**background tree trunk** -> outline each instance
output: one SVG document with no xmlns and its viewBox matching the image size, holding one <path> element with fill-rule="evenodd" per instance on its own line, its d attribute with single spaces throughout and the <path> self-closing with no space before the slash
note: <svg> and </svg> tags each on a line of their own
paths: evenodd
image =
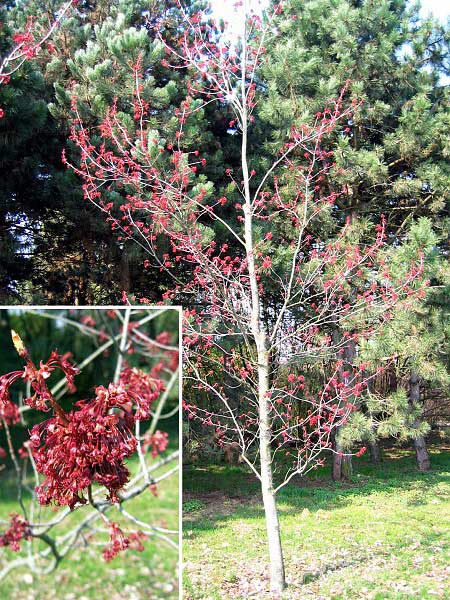
<svg viewBox="0 0 450 600">
<path fill-rule="evenodd" d="M 426 441 L 424 435 L 420 435 L 413 439 L 416 453 L 418 469 L 423 472 L 429 471 L 431 467 L 430 461 L 426 445 Z M 410 375 L 410 383 L 409 396 L 411 403 L 416 403 L 420 401 L 420 384 L 418 375 L 415 371 L 411 370 Z M 419 426 L 419 420 L 414 423 L 415 428 Z"/>
<path fill-rule="evenodd" d="M 371 464 L 378 465 L 380 464 L 382 460 L 380 447 L 377 441 L 373 441 L 375 442 L 368 442 L 368 444 L 370 455 Z"/>
<path fill-rule="evenodd" d="M 426 445 L 426 441 L 424 436 L 420 436 L 414 439 L 414 444 L 416 452 L 417 461 L 418 469 L 424 472 L 431 470 L 431 466 L 429 456 Z"/>
<path fill-rule="evenodd" d="M 126 248 L 124 247 L 121 253 L 120 257 L 119 272 L 119 276 L 121 291 L 130 292 L 131 283 L 130 270 L 130 264 L 128 254 Z"/>
<path fill-rule="evenodd" d="M 346 451 L 341 447 L 339 440 L 339 427 L 335 431 L 333 445 L 335 452 L 333 455 L 332 478 L 335 481 L 346 480 L 350 479 L 353 473 L 352 460 L 352 456 L 346 455 L 339 455 Z M 344 354 L 345 362 L 344 366 L 342 367 L 340 376 L 345 382 L 348 377 L 346 377 L 341 374 L 352 367 L 354 358 L 356 353 L 356 347 L 355 342 L 351 340 L 346 346 Z"/>
<path fill-rule="evenodd" d="M 337 440 L 335 440 L 334 447 L 336 453 L 333 453 L 332 478 L 334 481 L 349 480 L 353 473 L 352 456 L 338 454 L 343 452 L 342 448 Z"/>
</svg>

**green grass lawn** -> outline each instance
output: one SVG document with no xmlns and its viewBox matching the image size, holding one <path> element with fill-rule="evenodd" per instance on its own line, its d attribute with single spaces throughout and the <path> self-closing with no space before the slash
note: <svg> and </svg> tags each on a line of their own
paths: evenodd
<svg viewBox="0 0 450 600">
<path fill-rule="evenodd" d="M 47 575 L 39 576 L 22 567 L 11 572 L 0 583 L 0 600 L 145 600 L 163 598 L 172 600 L 178 597 L 178 578 L 177 574 L 178 552 L 156 538 L 144 540 L 145 552 L 129 551 L 121 553 L 108 564 L 102 558 L 103 546 L 88 545 L 77 548 L 61 563 L 57 570 Z M 178 530 L 178 477 L 172 476 L 159 484 L 157 498 L 147 491 L 126 503 L 126 510 L 144 522 Z M 6 519 L 11 512 L 18 512 L 12 473 L 3 471 L 0 475 L 0 518 Z M 52 531 L 62 535 L 75 523 L 84 517 L 91 508 L 80 507 Z M 6 561 L 16 559 L 18 554 L 1 548 L 0 557 L 0 570 Z M 123 522 L 117 510 L 113 507 L 108 514 L 113 521 Z M 133 471 L 137 463 L 130 462 L 130 467 Z M 22 544 L 24 550 L 19 554 L 24 555 L 26 544 Z M 164 473 L 165 466 L 157 474 Z M 108 535 L 103 535 L 103 540 L 107 540 Z M 49 514 L 51 509 L 43 508 Z M 131 529 L 138 528 L 131 524 Z"/>
<path fill-rule="evenodd" d="M 316 471 L 313 478 L 287 486 L 278 496 L 288 587 L 282 598 L 307 600 L 368 598 L 377 600 L 450 598 L 450 556 L 449 552 L 450 498 L 450 449 L 436 446 L 431 448 L 433 471 L 423 475 L 416 470 L 414 457 L 409 450 L 394 449 L 387 452 L 382 467 L 369 465 L 366 457 L 355 461 L 355 473 L 351 482 L 344 484 L 330 482 L 327 470 Z M 184 587 L 186 600 L 245 598 L 272 598 L 267 592 L 267 562 L 264 518 L 257 482 L 243 466 L 186 466 L 184 474 Z"/>
</svg>

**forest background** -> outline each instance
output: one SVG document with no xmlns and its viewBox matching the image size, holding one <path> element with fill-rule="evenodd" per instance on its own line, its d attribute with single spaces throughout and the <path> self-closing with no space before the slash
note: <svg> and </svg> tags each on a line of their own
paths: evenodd
<svg viewBox="0 0 450 600">
<path fill-rule="evenodd" d="M 129 69 L 141 50 L 152 72 L 147 91 L 153 103 L 157 128 L 162 131 L 173 119 L 173 110 L 184 91 L 183 73 L 161 67 L 161 52 L 151 30 L 151 23 L 167 15 L 177 23 L 176 2 L 102 0 L 78 3 L 78 12 L 66 19 L 52 41 L 35 60 L 25 64 L 0 91 L 0 103 L 6 114 L 0 121 L 0 303 L 99 304 L 121 301 L 122 290 L 156 302 L 171 283 L 159 269 L 144 268 L 145 254 L 130 240 L 119 240 L 95 208 L 83 201 L 82 181 L 62 164 L 61 153 L 64 148 L 75 162 L 76 154 L 68 141 L 71 120 L 70 99 L 73 89 L 82 99 L 88 126 L 98 125 L 116 95 L 131 114 L 132 80 Z M 445 8 L 442 3 L 425 3 L 421 9 L 403 1 L 377 3 L 376 12 L 371 2 L 330 1 L 294 3 L 300 17 L 292 25 L 292 46 L 280 54 L 273 46 L 268 73 L 277 92 L 265 98 L 260 110 L 268 130 L 260 132 L 260 139 L 281 137 L 287 128 L 293 100 L 298 115 L 315 114 L 348 77 L 365 103 L 353 142 L 338 145 L 342 163 L 347 167 L 342 179 L 352 180 L 360 213 L 372 219 L 389 209 L 390 235 L 399 241 L 412 220 L 426 215 L 439 233 L 447 229 L 448 180 L 448 29 L 444 26 Z M 229 131 L 227 107 L 214 107 L 199 124 L 198 148 L 210 158 L 206 175 L 220 195 L 229 182 L 224 172 L 233 165 L 239 139 Z M 11 49 L 13 32 L 23 29 L 30 14 L 44 27 L 55 18 L 58 1 L 25 0 L 18 3 L 5 2 L 1 8 L 0 55 Z M 218 15 L 233 19 L 232 3 L 213 3 Z M 289 76 L 281 70 L 289 50 Z M 322 21 L 331 10 L 336 16 L 332 24 Z M 349 204 L 342 209 L 348 214 Z"/>
</svg>

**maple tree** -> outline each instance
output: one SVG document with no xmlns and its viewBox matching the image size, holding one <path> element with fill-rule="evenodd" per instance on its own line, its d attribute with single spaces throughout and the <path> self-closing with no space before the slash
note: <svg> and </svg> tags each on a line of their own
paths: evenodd
<svg viewBox="0 0 450 600">
<path fill-rule="evenodd" d="M 183 298 L 186 309 L 184 317 L 185 379 L 193 394 L 183 400 L 188 417 L 214 428 L 222 444 L 238 441 L 242 458 L 260 480 L 266 517 L 272 590 L 278 592 L 286 585 L 275 496 L 277 491 L 297 475 L 303 475 L 323 462 L 323 449 L 334 451 L 330 440 L 334 430 L 347 421 L 371 377 L 367 364 L 348 354 L 349 347 L 370 341 L 399 305 L 405 306 L 424 294 L 423 256 L 419 248 L 407 243 L 392 256 L 385 242 L 384 218 L 371 235 L 366 224 L 335 220 L 332 239 L 320 236 L 320 227 L 330 227 L 337 198 L 346 190 L 326 192 L 325 183 L 335 165 L 331 151 L 324 149 L 327 136 L 337 131 L 343 136 L 350 134 L 349 123 L 359 104 L 347 81 L 340 94 L 306 123 L 293 124 L 286 139 L 276 147 L 262 172 L 252 168 L 252 135 L 258 96 L 265 87 L 259 76 L 267 38 L 276 34 L 275 17 L 284 9 L 280 3 L 264 17 L 249 12 L 246 1 L 234 6 L 242 11 L 243 34 L 236 38 L 202 13 L 185 15 L 185 26 L 175 43 L 169 46 L 154 27 L 167 55 L 162 65 L 192 72 L 186 98 L 174 111 L 178 123 L 163 135 L 147 126 L 152 107 L 143 94 L 146 67 L 138 60 L 132 74 L 135 81 L 134 122 L 128 121 L 114 103 L 96 134 L 84 126 L 74 95 L 71 140 L 80 148 L 80 166 L 69 164 L 82 178 L 85 198 L 98 207 L 121 239 L 133 239 L 146 249 L 161 270 L 173 271 L 182 262 L 194 273 L 188 283 L 179 282 L 163 296 L 166 301 Z M 208 162 L 193 145 L 198 116 L 213 101 L 233 112 L 228 128 L 241 139 L 239 171 L 227 170 L 230 182 L 227 193 L 217 198 L 213 186 L 201 172 Z M 324 359 L 334 367 L 314 386 L 307 385 L 303 370 Z M 104 196 L 104 190 L 123 189 L 127 199 L 117 206 Z M 195 396 L 213 396 L 221 410 L 204 408 Z M 211 223 L 225 231 L 230 243 L 216 244 Z M 269 290 L 278 289 L 278 304 L 271 306 Z M 236 387 L 244 401 L 237 405 L 231 395 Z M 217 378 L 217 372 L 227 373 L 228 386 Z M 279 470 L 276 484 L 273 477 L 274 466 Z M 392 271 L 391 263 L 403 266 Z M 282 453 L 285 460 L 274 461 Z"/>
<path fill-rule="evenodd" d="M 12 332 L 14 347 L 25 364 L 23 368 L 0 376 L 0 415 L 7 442 L 7 450 L 1 449 L 2 461 L 9 457 L 16 471 L 19 503 L 22 514 L 14 513 L 0 539 L 0 544 L 19 553 L 22 539 L 31 543 L 35 537 L 47 543 L 44 550 L 33 550 L 31 558 L 52 558 L 51 567 L 57 566 L 83 534 L 84 529 L 99 519 L 108 527 L 109 540 L 102 554 L 107 562 L 126 549 L 143 550 L 146 536 L 160 535 L 163 540 L 176 548 L 176 543 L 170 538 L 178 533 L 143 522 L 139 515 L 135 516 L 125 509 L 126 501 L 144 493 L 157 495 L 159 483 L 178 471 L 178 451 L 166 453 L 169 443 L 168 434 L 157 429 L 168 395 L 172 393 L 178 381 L 178 347 L 171 342 L 177 338 L 165 330 L 154 339 L 148 336 L 147 325 L 166 310 L 109 310 L 107 328 L 90 316 L 79 314 L 67 320 L 67 324 L 98 340 L 98 348 L 80 363 L 83 369 L 99 356 L 106 356 L 113 345 L 119 346 L 113 383 L 95 387 L 94 399 L 77 400 L 69 411 L 62 402 L 62 390 L 72 395 L 76 393 L 75 381 L 81 370 L 73 364 L 71 356 L 53 351 L 47 361 L 34 362 L 27 348 L 17 333 Z M 50 413 L 49 418 L 40 421 L 32 427 L 22 448 L 17 449 L 11 427 L 19 425 L 25 413 L 32 409 L 38 413 Z M 84 505 L 94 508 L 62 541 L 50 533 L 69 513 Z M 24 490 L 29 487 L 24 473 L 28 464 L 32 467 L 35 479 L 34 488 L 29 508 L 24 498 Z M 37 501 L 42 506 L 51 505 L 60 510 L 49 519 L 43 513 L 36 519 L 34 505 Z M 15 389 L 19 382 L 30 385 L 31 395 L 21 403 L 17 403 Z M 30 557 L 10 562 L 0 573 L 0 578 L 22 563 L 38 569 Z M 131 475 L 127 459 L 135 455 L 139 457 L 139 470 Z M 116 506 L 125 518 L 120 524 L 109 517 L 108 512 Z M 55 385 L 50 383 L 58 370 L 64 375 Z M 140 356 L 149 367 L 140 367 Z M 169 466 L 168 471 L 160 472 L 165 465 Z M 53 316 L 60 320 L 65 318 L 58 314 Z M 43 314 L 53 319 L 51 312 Z"/>
<path fill-rule="evenodd" d="M 369 381 L 368 364 L 360 362 L 348 349 L 372 338 L 389 318 L 394 308 L 424 296 L 423 256 L 419 248 L 406 244 L 392 256 L 386 245 L 383 219 L 367 244 L 350 220 L 335 223 L 333 238 L 324 240 L 311 225 L 332 222 L 336 200 L 344 190 L 327 193 L 324 184 L 334 166 L 332 153 L 325 149 L 325 139 L 337 130 L 344 136 L 350 133 L 349 123 L 359 103 L 349 95 L 348 82 L 334 99 L 308 123 L 293 124 L 286 139 L 273 150 L 273 157 L 261 173 L 252 168 L 252 130 L 260 90 L 259 67 L 264 62 L 266 38 L 273 34 L 275 18 L 283 9 L 280 3 L 265 18 L 250 13 L 243 1 L 242 34 L 238 39 L 221 32 L 219 26 L 202 13 L 185 15 L 185 28 L 171 47 L 159 36 L 167 54 L 162 65 L 192 72 L 185 99 L 175 111 L 177 126 L 163 136 L 147 126 L 152 107 L 143 94 L 145 69 L 139 60 L 131 73 L 135 82 L 134 123 L 128 122 L 113 103 L 99 129 L 99 143 L 84 125 L 73 97 L 74 116 L 71 139 L 81 151 L 80 166 L 70 165 L 83 179 L 84 196 L 102 211 L 121 239 L 135 239 L 161 268 L 170 272 L 179 263 L 186 263 L 193 276 L 187 284 L 178 283 L 163 296 L 166 301 L 183 298 L 187 308 L 184 317 L 185 376 L 192 390 L 217 398 L 221 411 L 204 409 L 193 397 L 183 399 L 188 416 L 214 428 L 222 444 L 233 440 L 240 444 L 241 456 L 260 480 L 266 517 L 271 573 L 271 589 L 278 592 L 286 585 L 275 494 L 296 475 L 302 475 L 323 462 L 323 449 L 332 450 L 332 431 L 347 421 Z M 227 194 L 216 198 L 213 187 L 200 172 L 208 162 L 191 143 L 197 117 L 213 101 L 225 106 L 234 114 L 228 126 L 241 140 L 239 172 L 227 171 L 231 184 Z M 315 387 L 307 385 L 302 369 L 325 358 L 334 366 Z M 223 228 L 230 243 L 217 244 L 211 233 L 211 222 Z M 119 207 L 103 197 L 104 189 L 124 191 Z M 235 387 L 246 401 L 237 407 L 229 393 Z M 230 384 L 225 386 L 215 377 L 218 369 L 227 374 Z M 278 301 L 275 307 L 267 303 L 272 289 L 277 288 Z M 274 465 L 283 472 L 276 484 L 273 478 Z M 402 262 L 403 268 L 393 271 L 389 264 Z M 337 324 L 343 335 L 334 335 Z M 285 461 L 274 461 L 282 452 Z"/>
</svg>

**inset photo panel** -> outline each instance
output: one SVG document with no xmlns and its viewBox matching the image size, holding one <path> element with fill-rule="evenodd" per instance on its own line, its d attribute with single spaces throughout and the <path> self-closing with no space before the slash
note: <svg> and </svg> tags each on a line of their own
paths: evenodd
<svg viewBox="0 0 450 600">
<path fill-rule="evenodd" d="M 0 582 L 2 598 L 60 600 L 65 598 L 122 600 L 159 598 L 174 599 L 179 597 L 179 500 L 180 311 L 178 307 L 130 307 L 70 308 L 13 307 L 0 309 Z"/>
</svg>

